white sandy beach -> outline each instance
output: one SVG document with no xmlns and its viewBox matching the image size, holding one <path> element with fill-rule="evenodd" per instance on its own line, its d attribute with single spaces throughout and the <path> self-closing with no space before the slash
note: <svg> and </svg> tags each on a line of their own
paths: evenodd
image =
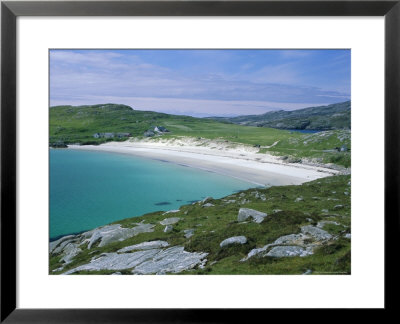
<svg viewBox="0 0 400 324">
<path fill-rule="evenodd" d="M 267 154 L 257 154 L 258 149 L 250 146 L 236 145 L 222 141 L 213 141 L 202 139 L 184 138 L 171 140 L 157 139 L 131 140 L 123 142 L 111 142 L 100 145 L 87 145 L 83 146 L 75 145 L 69 145 L 69 149 L 100 151 L 134 155 L 178 164 L 214 172 L 264 186 L 299 184 L 339 173 L 339 171 L 323 167 L 302 164 L 286 163 L 277 157 Z"/>
</svg>

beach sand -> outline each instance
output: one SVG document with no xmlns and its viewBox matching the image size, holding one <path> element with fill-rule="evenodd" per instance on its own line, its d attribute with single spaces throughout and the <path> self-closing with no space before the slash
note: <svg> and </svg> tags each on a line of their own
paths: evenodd
<svg viewBox="0 0 400 324">
<path fill-rule="evenodd" d="M 317 166 L 295 163 L 286 163 L 277 157 L 269 154 L 257 154 L 258 149 L 250 146 L 240 145 L 233 147 L 231 143 L 226 143 L 222 141 L 199 140 L 192 138 L 184 138 L 180 139 L 160 140 L 147 139 L 141 140 L 133 139 L 123 142 L 110 142 L 99 145 L 69 145 L 70 149 L 99 151 L 126 154 L 164 161 L 217 173 L 263 186 L 288 185 L 293 184 L 295 185 L 320 178 L 338 174 L 337 170 Z"/>
</svg>

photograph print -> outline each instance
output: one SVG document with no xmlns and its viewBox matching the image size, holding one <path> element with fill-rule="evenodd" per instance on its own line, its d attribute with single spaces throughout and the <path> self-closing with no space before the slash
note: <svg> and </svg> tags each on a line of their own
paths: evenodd
<svg viewBox="0 0 400 324">
<path fill-rule="evenodd" d="M 351 51 L 347 49 L 114 49 L 50 49 L 49 57 L 49 275 L 60 275 L 349 275 L 351 270 Z"/>
</svg>

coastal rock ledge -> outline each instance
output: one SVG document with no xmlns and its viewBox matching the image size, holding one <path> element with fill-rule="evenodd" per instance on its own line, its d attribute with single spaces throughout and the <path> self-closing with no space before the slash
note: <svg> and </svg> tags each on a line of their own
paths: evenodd
<svg viewBox="0 0 400 324">
<path fill-rule="evenodd" d="M 103 253 L 98 257 L 94 257 L 90 263 L 72 269 L 64 273 L 66 275 L 80 271 L 121 270 L 132 269 L 131 274 L 155 274 L 178 273 L 182 271 L 191 269 L 196 266 L 203 267 L 207 261 L 206 257 L 209 253 L 201 253 L 184 251 L 184 247 L 175 246 L 167 249 L 150 249 L 129 253 Z"/>
</svg>

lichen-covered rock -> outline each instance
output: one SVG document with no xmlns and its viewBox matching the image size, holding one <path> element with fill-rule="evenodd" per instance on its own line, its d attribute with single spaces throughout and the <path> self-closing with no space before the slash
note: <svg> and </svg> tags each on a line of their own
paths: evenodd
<svg viewBox="0 0 400 324">
<path fill-rule="evenodd" d="M 89 263 L 67 271 L 64 274 L 68 275 L 80 271 L 85 271 L 116 270 L 122 270 L 132 268 L 141 263 L 150 259 L 161 251 L 158 249 L 148 250 L 140 251 L 132 253 L 125 253 L 121 254 L 115 253 L 105 253 L 94 259 Z"/>
<path fill-rule="evenodd" d="M 160 221 L 160 224 L 163 225 L 172 225 L 178 222 L 182 218 L 177 217 L 174 217 L 170 218 L 165 218 L 164 220 Z"/>
<path fill-rule="evenodd" d="M 64 247 L 68 242 L 69 241 L 75 239 L 75 235 L 67 235 L 69 236 L 65 236 L 55 241 L 49 243 L 49 251 L 51 254 L 55 254 L 60 253 L 62 249 L 60 249 L 56 252 L 53 251 L 62 243 L 65 242 Z"/>
<path fill-rule="evenodd" d="M 297 246 L 274 246 L 266 255 L 270 257 L 293 257 L 298 256 L 303 257 L 312 254 L 312 250 L 309 248 L 305 248 Z"/>
<path fill-rule="evenodd" d="M 243 244 L 247 243 L 247 238 L 244 236 L 234 236 L 236 237 L 231 237 L 224 240 L 220 243 L 220 246 L 221 248 L 228 245 L 235 244 Z"/>
<path fill-rule="evenodd" d="M 132 271 L 133 274 L 156 274 L 173 273 L 177 273 L 194 268 L 197 265 L 203 264 L 203 260 L 209 253 L 199 253 L 195 252 L 191 253 L 186 251 L 185 252 L 183 247 L 176 246 L 162 251 L 150 260 L 146 261 L 135 267 Z"/>
<path fill-rule="evenodd" d="M 302 247 L 306 247 L 305 239 L 306 240 L 310 238 L 310 237 L 301 233 L 297 234 L 291 234 L 283 236 L 280 237 L 273 242 L 273 243 L 265 245 L 264 247 L 252 249 L 245 258 L 241 259 L 241 261 L 245 261 L 254 256 L 261 257 L 270 256 L 267 252 L 272 248 L 276 246 L 285 245 L 296 245 Z M 308 251 L 312 253 L 312 245 L 310 245 L 310 250 Z"/>
<path fill-rule="evenodd" d="M 65 255 L 61 258 L 61 261 L 65 262 L 67 264 L 71 262 L 72 262 L 73 258 L 77 255 L 82 251 L 78 246 L 77 244 L 69 243 L 68 243 L 63 250 L 63 254 Z"/>
<path fill-rule="evenodd" d="M 330 240 L 334 237 L 326 231 L 314 226 L 310 225 L 306 225 L 301 228 L 301 231 L 303 234 L 307 234 L 313 237 L 315 240 L 320 241 Z"/>
<path fill-rule="evenodd" d="M 247 220 L 251 216 L 256 223 L 261 223 L 267 215 L 267 214 L 262 212 L 251 209 L 245 208 L 240 208 L 237 220 L 240 222 Z"/>
<path fill-rule="evenodd" d="M 145 250 L 161 248 L 169 246 L 169 243 L 165 241 L 158 240 L 156 241 L 143 242 L 138 244 L 125 247 L 117 251 L 117 252 L 122 253 L 129 252 L 135 250 Z"/>
<path fill-rule="evenodd" d="M 66 272 L 64 274 L 68 275 L 80 271 L 89 271 L 112 270 L 118 271 L 122 270 L 131 269 L 133 274 L 153 274 L 176 273 L 191 269 L 198 265 L 204 265 L 206 261 L 205 257 L 209 254 L 205 253 L 190 252 L 184 251 L 184 247 L 176 246 L 164 250 L 158 249 L 154 249 L 139 251 L 131 253 L 105 253 L 96 258 L 92 259 L 90 263 L 77 267 Z"/>
<path fill-rule="evenodd" d="M 132 228 L 124 228 L 119 224 L 108 225 L 103 227 L 97 228 L 91 231 L 83 233 L 82 236 L 88 238 L 82 243 L 89 242 L 88 249 L 90 249 L 96 242 L 100 241 L 99 247 L 102 247 L 113 242 L 122 241 L 144 232 L 153 232 L 154 225 L 150 224 L 146 224 L 140 223 L 136 227 Z"/>
</svg>

